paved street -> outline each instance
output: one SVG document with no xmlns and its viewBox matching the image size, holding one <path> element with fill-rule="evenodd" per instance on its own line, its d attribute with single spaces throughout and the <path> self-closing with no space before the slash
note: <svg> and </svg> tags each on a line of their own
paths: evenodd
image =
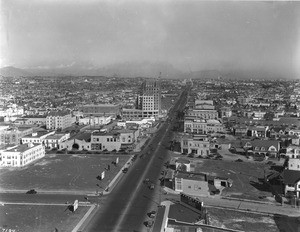
<svg viewBox="0 0 300 232">
<path fill-rule="evenodd" d="M 143 223 L 147 220 L 147 212 L 150 211 L 160 203 L 154 200 L 155 192 L 160 191 L 158 179 L 161 175 L 161 171 L 164 163 L 168 157 L 166 156 L 167 152 L 166 148 L 169 144 L 168 143 L 172 132 L 171 129 L 173 125 L 172 123 L 164 123 L 145 148 L 140 154 L 135 163 L 129 170 L 124 179 L 119 183 L 108 197 L 107 200 L 89 224 L 85 231 L 138 231 L 147 230 Z M 184 107 L 185 103 L 185 95 L 179 102 L 170 114 L 170 118 L 174 118 L 176 109 Z M 153 190 L 149 189 L 148 185 L 142 183 L 145 178 L 149 178 L 152 183 L 154 183 L 155 189 Z"/>
</svg>

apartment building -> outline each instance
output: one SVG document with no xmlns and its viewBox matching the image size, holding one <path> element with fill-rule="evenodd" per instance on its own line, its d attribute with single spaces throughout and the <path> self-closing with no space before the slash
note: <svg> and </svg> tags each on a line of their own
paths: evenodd
<svg viewBox="0 0 300 232">
<path fill-rule="evenodd" d="M 52 130 L 56 130 L 60 129 L 62 130 L 66 128 L 71 126 L 73 122 L 72 120 L 71 113 L 68 111 L 53 111 L 49 113 L 46 118 L 46 129 Z"/>
<path fill-rule="evenodd" d="M 45 150 L 42 144 L 38 144 L 28 143 L 29 144 L 24 144 L 15 146 L 1 152 L 1 166 L 6 167 L 23 167 L 45 156 Z"/>
</svg>

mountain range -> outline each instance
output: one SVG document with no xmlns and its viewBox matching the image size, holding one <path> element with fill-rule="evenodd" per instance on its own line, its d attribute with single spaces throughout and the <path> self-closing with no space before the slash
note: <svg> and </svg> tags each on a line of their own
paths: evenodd
<svg viewBox="0 0 300 232">
<path fill-rule="evenodd" d="M 258 79 L 274 79 L 283 78 L 279 74 L 258 70 L 244 71 L 246 70 L 204 70 L 189 72 L 184 72 L 173 67 L 171 64 L 162 62 L 153 63 L 149 62 L 144 62 L 134 63 L 127 62 L 106 66 L 102 68 L 92 67 L 86 67 L 74 64 L 67 66 L 63 66 L 51 68 L 46 67 L 30 68 L 23 69 L 10 66 L 6 67 L 0 69 L 0 76 L 5 77 L 20 77 L 47 76 L 51 77 L 76 76 L 96 76 L 119 77 L 156 77 L 160 76 L 165 79 L 182 79 L 186 78 L 199 79 L 213 79 L 221 77 L 224 79 L 251 79 L 249 78 Z"/>
</svg>

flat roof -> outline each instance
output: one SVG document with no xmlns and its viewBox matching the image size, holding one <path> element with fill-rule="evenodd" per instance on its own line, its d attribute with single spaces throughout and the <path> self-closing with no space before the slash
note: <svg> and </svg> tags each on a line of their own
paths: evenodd
<svg viewBox="0 0 300 232">
<path fill-rule="evenodd" d="M 207 181 L 207 175 L 203 173 L 199 173 L 187 172 L 179 172 L 174 176 L 177 178 L 187 179 L 192 180 Z"/>
<path fill-rule="evenodd" d="M 19 145 L 16 147 L 11 148 L 6 150 L 8 152 L 21 152 L 21 153 L 25 151 L 30 149 L 39 145 L 40 145 L 42 144 L 33 143 L 33 146 L 31 147 L 30 148 L 29 144 L 23 144 Z"/>
</svg>

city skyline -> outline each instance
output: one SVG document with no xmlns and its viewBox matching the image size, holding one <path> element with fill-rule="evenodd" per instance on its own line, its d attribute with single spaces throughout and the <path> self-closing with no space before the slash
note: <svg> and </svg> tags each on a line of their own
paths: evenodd
<svg viewBox="0 0 300 232">
<path fill-rule="evenodd" d="M 183 1 L 115 1 L 111 2 L 91 0 L 87 1 L 35 1 L 24 2 L 17 0 L 11 1 L 1 1 L 1 25 L 0 34 L 1 46 L 0 67 L 13 66 L 18 68 L 46 70 L 51 69 L 77 69 L 90 70 L 127 63 L 133 64 L 146 63 L 163 63 L 169 65 L 182 72 L 190 72 L 209 69 L 222 70 L 266 71 L 294 77 L 300 74 L 300 61 L 299 2 L 243 2 L 235 1 L 231 2 Z"/>
</svg>

